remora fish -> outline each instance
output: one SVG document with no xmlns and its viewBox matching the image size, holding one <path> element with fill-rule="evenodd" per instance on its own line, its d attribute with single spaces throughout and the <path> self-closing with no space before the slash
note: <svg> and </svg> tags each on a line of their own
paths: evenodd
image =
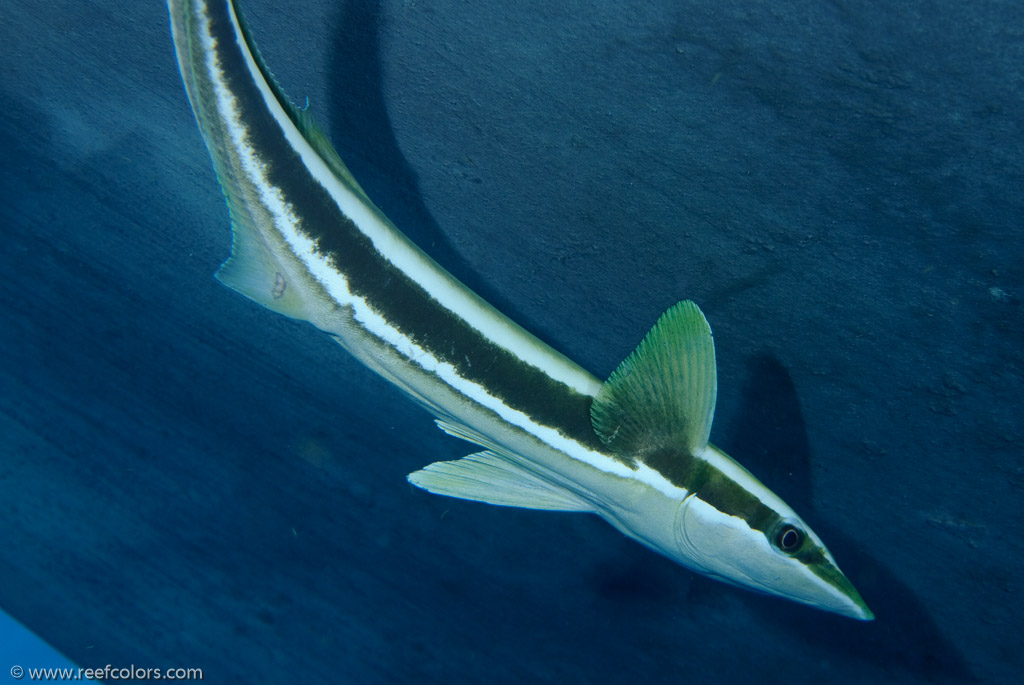
<svg viewBox="0 0 1024 685">
<path fill-rule="evenodd" d="M 353 355 L 427 408 L 444 431 L 485 448 L 460 460 L 434 463 L 408 477 L 413 484 L 434 493 L 506 506 L 595 513 L 627 535 L 688 567 L 718 579 L 862 620 L 874 617 L 817 535 L 791 508 L 725 453 L 708 443 L 717 392 L 715 353 L 710 329 L 698 306 L 686 300 L 671 308 L 604 384 L 491 307 L 416 247 L 373 205 L 308 113 L 293 106 L 271 77 L 233 0 L 168 0 L 172 32 L 183 82 L 229 207 L 233 233 L 232 254 L 216 274 L 223 283 L 270 310 L 308 322 L 327 333 Z"/>
</svg>

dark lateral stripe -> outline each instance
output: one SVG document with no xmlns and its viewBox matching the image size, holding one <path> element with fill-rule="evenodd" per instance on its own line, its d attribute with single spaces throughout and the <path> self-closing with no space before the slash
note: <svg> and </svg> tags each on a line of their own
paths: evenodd
<svg viewBox="0 0 1024 685">
<path fill-rule="evenodd" d="M 745 520 L 753 529 L 768 533 L 781 521 L 780 516 L 752 493 L 730 478 L 708 461 L 690 456 L 672 448 L 663 448 L 652 452 L 642 459 L 646 464 L 660 473 L 672 484 L 696 495 L 719 511 Z"/>
<path fill-rule="evenodd" d="M 431 297 L 416 281 L 379 254 L 370 241 L 340 209 L 325 188 L 315 178 L 286 139 L 280 125 L 268 109 L 238 47 L 227 1 L 209 5 L 210 30 L 216 41 L 216 57 L 243 114 L 249 142 L 258 152 L 268 178 L 281 192 L 300 222 L 300 228 L 348 281 L 350 292 L 360 297 L 410 339 L 439 360 L 452 365 L 461 377 L 476 383 L 510 407 L 592 449 L 604 451 L 592 428 L 589 413 L 590 397 L 575 391 L 491 341 Z M 277 86 L 272 86 L 277 97 L 283 97 Z"/>
</svg>

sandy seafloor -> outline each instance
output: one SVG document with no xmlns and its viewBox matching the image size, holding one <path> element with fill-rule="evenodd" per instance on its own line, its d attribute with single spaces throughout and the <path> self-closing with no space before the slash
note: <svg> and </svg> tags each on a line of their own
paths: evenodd
<svg viewBox="0 0 1024 685">
<path fill-rule="evenodd" d="M 790 502 L 818 531 L 879 618 L 864 624 L 730 587 L 693 574 L 620 535 L 596 517 L 506 509 L 430 496 L 406 484 L 407 472 L 475 449 L 436 430 L 427 414 L 311 328 L 261 309 L 211 278 L 230 248 L 227 215 L 178 77 L 162 2 L 2 2 L 0 17 L 0 606 L 81 666 L 202 667 L 208 682 L 306 683 L 839 683 L 1014 682 L 1024 668 L 1022 396 L 1024 161 L 1024 6 L 1016 2 L 429 2 L 244 2 L 259 45 L 287 92 L 316 111 L 371 197 L 430 254 L 514 319 L 601 377 L 612 371 L 664 309 L 683 297 L 699 302 L 714 329 L 719 361 L 719 402 L 712 438 Z"/>
</svg>

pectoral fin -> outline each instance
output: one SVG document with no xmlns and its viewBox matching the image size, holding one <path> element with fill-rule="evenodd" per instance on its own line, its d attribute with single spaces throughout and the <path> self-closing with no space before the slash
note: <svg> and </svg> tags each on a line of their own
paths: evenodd
<svg viewBox="0 0 1024 685">
<path fill-rule="evenodd" d="M 595 397 L 591 409 L 593 427 L 603 442 L 616 454 L 643 460 L 646 454 L 670 446 L 690 455 L 699 454 L 707 445 L 714 413 L 717 390 L 716 365 L 713 339 L 709 325 L 697 305 L 687 299 L 666 311 L 632 354 L 614 371 Z"/>
<path fill-rule="evenodd" d="M 432 493 L 497 505 L 542 510 L 571 511 L 593 511 L 592 507 L 571 492 L 550 483 L 520 466 L 489 451 L 482 451 L 455 461 L 436 462 L 407 476 L 411 483 Z"/>
</svg>

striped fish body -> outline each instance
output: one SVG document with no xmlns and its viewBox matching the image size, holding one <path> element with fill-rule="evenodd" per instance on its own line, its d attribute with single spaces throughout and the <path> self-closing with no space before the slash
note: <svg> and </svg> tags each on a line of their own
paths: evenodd
<svg viewBox="0 0 1024 685">
<path fill-rule="evenodd" d="M 426 407 L 445 431 L 485 448 L 459 461 L 434 463 L 410 475 L 410 481 L 430 492 L 508 506 L 597 513 L 627 535 L 692 568 L 730 582 L 864 620 L 872 615 L 818 538 L 794 512 L 737 463 L 707 442 L 717 389 L 712 335 L 699 308 L 683 301 L 664 315 L 637 349 L 605 384 L 512 322 L 455 279 L 413 244 L 374 206 L 309 116 L 291 105 L 265 67 L 232 0 L 168 0 L 173 38 L 184 85 L 226 198 L 232 222 L 232 254 L 217 274 L 222 282 L 270 310 L 308 322 L 327 333 L 355 357 Z"/>
</svg>

